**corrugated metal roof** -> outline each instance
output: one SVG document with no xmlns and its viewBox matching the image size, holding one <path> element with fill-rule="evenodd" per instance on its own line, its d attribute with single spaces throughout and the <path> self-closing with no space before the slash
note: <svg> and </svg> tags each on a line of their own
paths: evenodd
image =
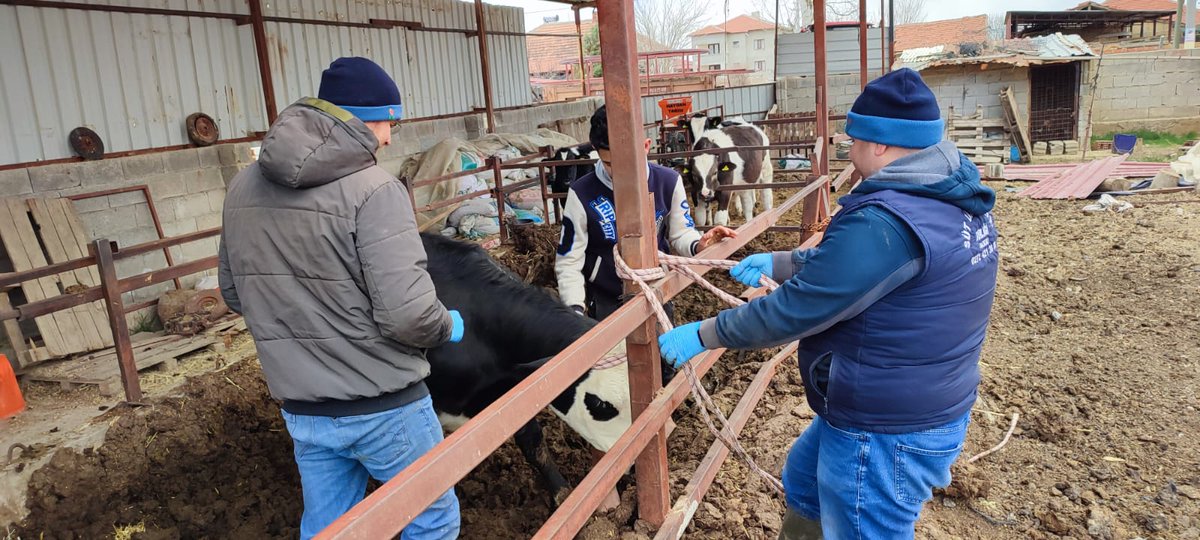
<svg viewBox="0 0 1200 540">
<path fill-rule="evenodd" d="M 1032 42 L 1036 45 L 1038 56 L 1044 58 L 1060 58 L 1080 56 L 1092 56 L 1093 52 L 1084 40 L 1078 34 L 1065 35 L 1061 33 L 1032 38 Z"/>
</svg>

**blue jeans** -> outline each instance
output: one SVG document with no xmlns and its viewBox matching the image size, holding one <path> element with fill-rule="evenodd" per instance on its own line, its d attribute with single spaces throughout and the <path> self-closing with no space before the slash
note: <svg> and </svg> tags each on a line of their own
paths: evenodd
<svg viewBox="0 0 1200 540">
<path fill-rule="evenodd" d="M 915 525 L 924 503 L 931 499 L 933 487 L 946 487 L 950 481 L 950 467 L 962 450 L 969 421 L 969 413 L 961 418 L 939 427 L 913 433 L 887 434 L 833 426 L 818 416 L 792 446 L 782 473 L 788 507 L 804 518 L 820 521 L 826 540 L 859 539 L 913 539 Z"/>
<path fill-rule="evenodd" d="M 306 540 L 314 536 L 364 498 L 368 475 L 382 482 L 389 480 L 443 439 L 443 433 L 430 398 L 426 397 L 398 408 L 371 414 L 342 417 L 295 415 L 283 410 L 282 414 L 294 442 L 294 453 L 301 477 L 304 505 L 300 537 Z M 459 503 L 451 488 L 406 527 L 400 537 L 404 540 L 441 540 L 458 538 L 460 526 Z"/>
</svg>

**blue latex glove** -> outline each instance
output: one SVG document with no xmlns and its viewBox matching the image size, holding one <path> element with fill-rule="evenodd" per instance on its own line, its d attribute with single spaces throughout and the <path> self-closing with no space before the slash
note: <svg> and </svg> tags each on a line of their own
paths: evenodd
<svg viewBox="0 0 1200 540">
<path fill-rule="evenodd" d="M 464 333 L 464 325 L 462 317 L 459 311 L 455 310 L 449 310 L 449 313 L 452 320 L 452 332 L 449 341 L 452 343 L 458 343 L 463 339 Z"/>
<path fill-rule="evenodd" d="M 699 335 L 701 322 L 693 322 L 673 329 L 659 336 L 658 340 L 660 347 L 661 356 L 669 361 L 674 368 L 678 369 L 694 357 L 705 350 Z"/>
<path fill-rule="evenodd" d="M 769 253 L 762 253 L 749 256 L 745 258 L 734 267 L 730 269 L 731 276 L 747 286 L 756 287 L 760 286 L 760 277 L 764 275 L 771 277 L 773 274 L 773 254 Z"/>
</svg>

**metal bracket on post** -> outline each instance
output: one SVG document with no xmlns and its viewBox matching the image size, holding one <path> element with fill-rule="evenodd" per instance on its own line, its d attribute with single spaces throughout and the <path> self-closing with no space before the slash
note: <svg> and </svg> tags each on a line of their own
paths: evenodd
<svg viewBox="0 0 1200 540">
<path fill-rule="evenodd" d="M 98 239 L 92 245 L 97 261 L 100 280 L 107 308 L 122 381 L 127 402 L 138 403 L 143 399 L 138 377 L 138 373 L 133 352 L 113 257 L 114 251 L 113 246 L 107 239 Z"/>
</svg>

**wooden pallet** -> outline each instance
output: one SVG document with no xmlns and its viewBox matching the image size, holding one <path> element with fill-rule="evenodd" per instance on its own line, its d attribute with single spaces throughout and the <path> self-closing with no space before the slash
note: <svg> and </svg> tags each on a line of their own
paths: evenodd
<svg viewBox="0 0 1200 540">
<path fill-rule="evenodd" d="M 23 371 L 21 377 L 28 380 L 59 383 L 64 389 L 71 389 L 83 385 L 97 385 L 102 396 L 118 395 L 122 390 L 120 372 L 116 354 L 112 348 L 70 359 L 48 362 Z M 190 337 L 185 337 L 152 333 L 141 333 L 133 337 L 133 347 L 135 363 L 139 372 L 162 364 L 168 372 L 175 368 L 178 358 L 219 343 L 220 337 L 213 334 L 202 334 Z"/>
<path fill-rule="evenodd" d="M 1001 120 L 984 118 L 983 107 L 978 105 L 975 113 L 969 116 L 960 116 L 956 114 L 953 106 L 950 107 L 950 113 L 947 118 L 946 139 L 954 142 L 960 151 L 977 163 L 1007 163 L 1009 143 L 1005 130 L 1005 123 Z"/>
<path fill-rule="evenodd" d="M 4 198 L 0 200 L 0 240 L 14 271 L 30 270 L 79 257 L 86 253 L 87 235 L 70 201 L 65 199 L 28 199 Z M 37 318 L 35 323 L 43 342 L 41 349 L 33 344 L 18 361 L 21 365 L 49 357 L 59 357 L 113 345 L 105 309 L 99 301 Z M 22 283 L 20 287 L 28 303 L 59 296 L 67 292 L 100 284 L 95 270 L 81 269 Z M 28 343 L 17 326 L 5 325 L 10 342 Z"/>
</svg>

